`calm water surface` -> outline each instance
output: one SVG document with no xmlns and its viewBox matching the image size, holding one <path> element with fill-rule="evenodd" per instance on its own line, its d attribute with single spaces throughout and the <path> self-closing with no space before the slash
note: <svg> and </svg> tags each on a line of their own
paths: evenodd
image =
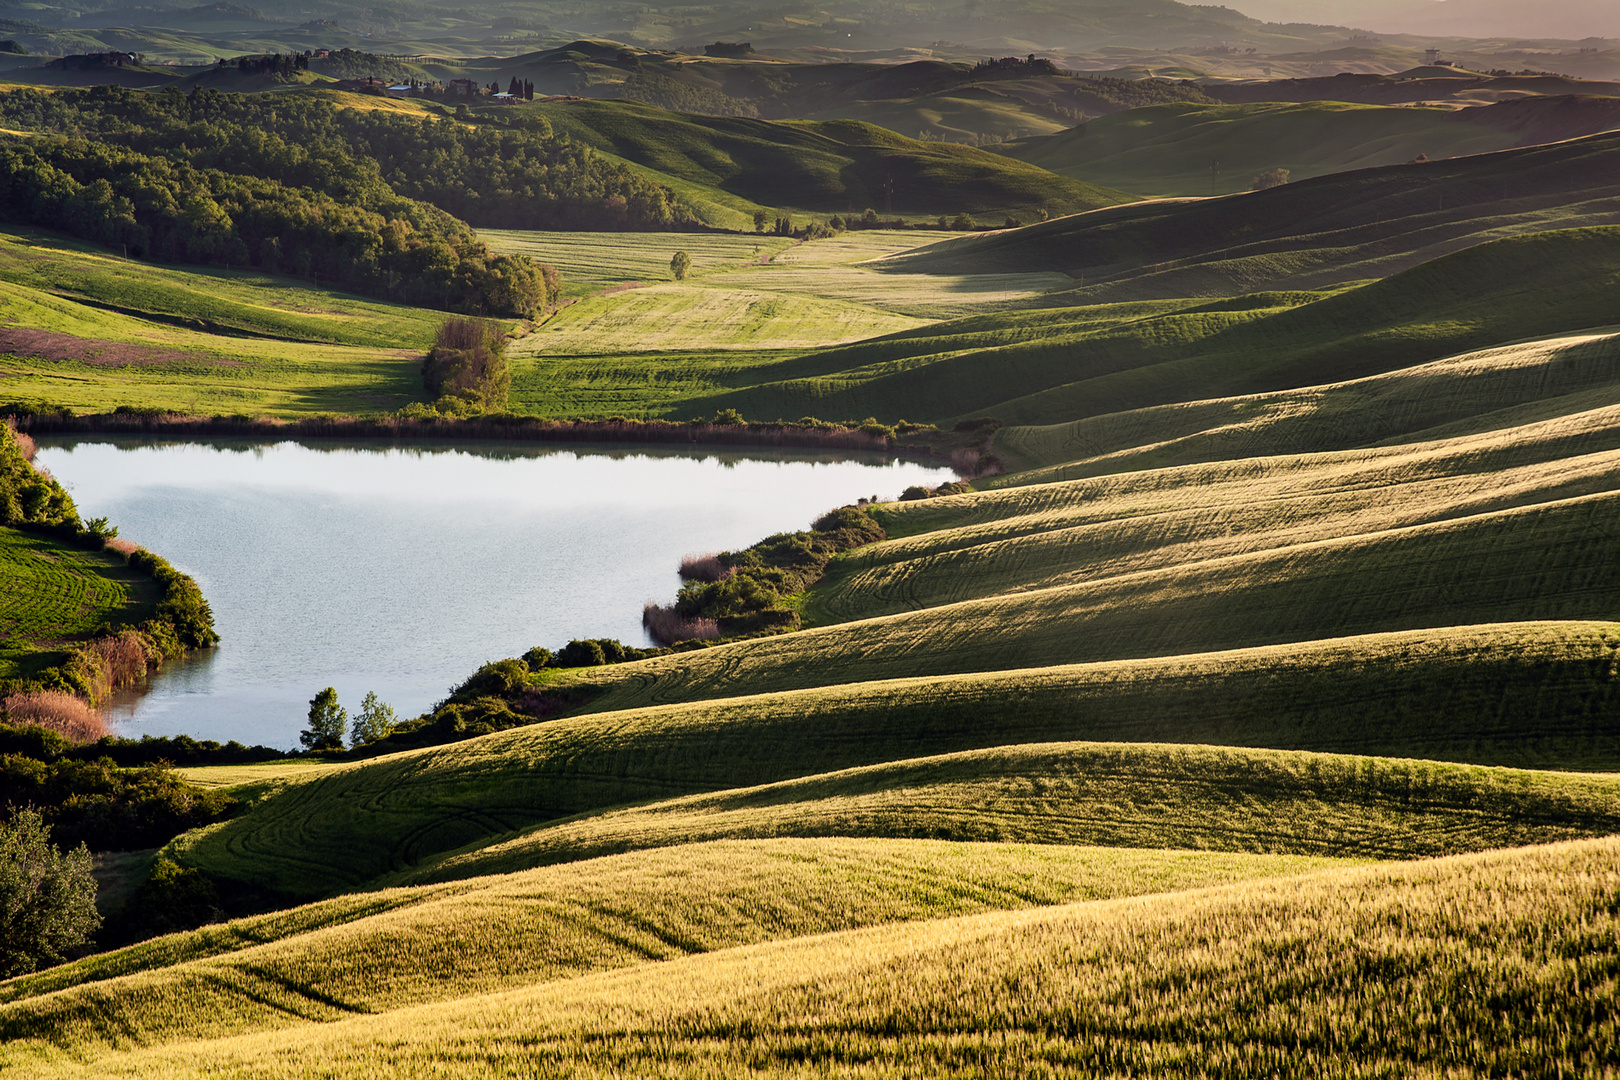
<svg viewBox="0 0 1620 1080">
<path fill-rule="evenodd" d="M 96 437 L 90 440 L 41 440 L 40 462 L 69 488 L 84 518 L 106 516 L 130 539 L 163 555 L 198 580 L 214 611 L 222 645 L 165 670 L 111 710 L 121 734 L 175 734 L 292 747 L 315 691 L 332 684 L 352 716 L 370 689 L 407 717 L 422 713 L 483 661 L 517 655 L 536 644 L 555 649 L 573 637 L 609 637 L 645 645 L 639 614 L 646 599 L 670 600 L 680 585 L 675 569 L 685 553 L 743 547 L 774 532 L 803 528 L 825 510 L 874 494 L 891 499 L 908 485 L 948 481 L 950 471 L 892 459 L 571 448 L 487 444 L 423 448 L 198 443 L 160 444 Z"/>
</svg>

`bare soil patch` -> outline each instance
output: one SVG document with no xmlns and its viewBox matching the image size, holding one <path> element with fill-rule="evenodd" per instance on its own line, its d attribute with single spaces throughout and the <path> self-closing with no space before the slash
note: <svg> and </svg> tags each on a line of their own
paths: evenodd
<svg viewBox="0 0 1620 1080">
<path fill-rule="evenodd" d="M 217 366 L 240 367 L 242 362 L 216 358 L 203 354 L 136 344 L 78 337 L 70 334 L 38 329 L 0 326 L 0 352 L 52 361 L 70 361 L 104 367 L 153 366 L 176 363 L 205 363 Z"/>
</svg>

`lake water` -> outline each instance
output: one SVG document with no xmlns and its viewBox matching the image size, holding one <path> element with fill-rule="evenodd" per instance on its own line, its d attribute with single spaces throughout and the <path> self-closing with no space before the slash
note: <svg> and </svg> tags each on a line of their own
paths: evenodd
<svg viewBox="0 0 1620 1080">
<path fill-rule="evenodd" d="M 161 554 L 198 581 L 215 614 L 222 645 L 167 668 L 108 712 L 121 735 L 172 734 L 291 747 L 304 726 L 310 697 L 333 685 L 352 716 L 370 689 L 408 718 L 423 712 L 484 661 L 519 655 L 536 644 L 555 649 L 572 638 L 605 637 L 646 645 L 639 614 L 646 599 L 669 602 L 680 585 L 676 570 L 683 553 L 742 548 L 771 533 L 801 529 L 830 508 L 873 495 L 891 499 L 912 483 L 931 486 L 952 478 L 949 470 L 881 457 L 778 455 L 768 452 L 675 452 L 662 449 L 479 444 L 416 448 L 244 443 L 155 443 L 99 437 L 84 440 L 42 439 L 39 461 L 69 488 L 84 518 L 107 516 L 123 536 Z"/>
</svg>

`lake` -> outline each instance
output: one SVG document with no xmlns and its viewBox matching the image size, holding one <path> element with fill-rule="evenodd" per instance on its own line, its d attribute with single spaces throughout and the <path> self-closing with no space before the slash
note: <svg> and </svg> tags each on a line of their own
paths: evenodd
<svg viewBox="0 0 1620 1080">
<path fill-rule="evenodd" d="M 292 748 L 317 690 L 333 685 L 352 717 L 366 691 L 375 691 L 405 718 L 421 714 L 484 661 L 519 655 L 535 644 L 555 649 L 573 638 L 607 637 L 647 645 L 639 617 L 645 600 L 670 601 L 680 584 L 676 571 L 682 554 L 742 548 L 772 533 L 802 529 L 828 509 L 874 495 L 892 499 L 910 484 L 936 485 L 954 477 L 949 469 L 869 455 L 537 445 L 468 444 L 416 447 L 247 442 L 167 443 L 99 437 L 40 439 L 39 462 L 69 488 L 84 518 L 106 516 L 128 538 L 162 555 L 197 580 L 214 611 L 221 646 L 167 667 L 107 710 L 120 735 L 175 734 Z"/>
</svg>

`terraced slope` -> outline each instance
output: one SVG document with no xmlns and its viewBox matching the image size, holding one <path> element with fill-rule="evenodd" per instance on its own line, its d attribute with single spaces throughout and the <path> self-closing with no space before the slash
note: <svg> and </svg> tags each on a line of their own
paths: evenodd
<svg viewBox="0 0 1620 1080">
<path fill-rule="evenodd" d="M 1050 298 L 1053 304 L 1196 296 L 1225 296 L 1264 289 L 1309 289 L 1388 275 L 1489 239 L 1544 230 L 1619 223 L 1620 171 L 1615 170 L 1620 134 L 1608 133 L 1571 141 L 1452 160 L 1358 170 L 1219 199 L 1158 201 L 1122 206 L 1028 227 L 1021 232 L 968 237 L 889 262 L 896 271 L 951 273 L 969 265 L 984 273 L 1009 268 L 1062 271 L 1081 281 L 1071 292 Z"/>
<path fill-rule="evenodd" d="M 1203 887 L 1303 872 L 1335 865 L 1335 860 L 1303 857 L 866 839 L 728 842 L 641 853 L 447 886 L 392 890 L 224 924 L 81 961 L 37 976 L 0 983 L 0 1064 L 9 1072 L 40 1056 L 45 1036 L 67 1049 L 67 1060 L 88 1063 L 115 1051 L 278 1029 L 528 986 L 748 944 L 878 925 Z"/>
<path fill-rule="evenodd" d="M 178 857 L 217 873 L 309 897 L 425 866 L 456 849 L 478 849 L 510 832 L 623 806 L 821 776 L 814 783 L 743 794 L 739 803 L 671 804 L 618 824 L 588 818 L 539 842 L 536 863 L 643 845 L 625 838 L 640 829 L 660 844 L 719 835 L 901 834 L 1159 845 L 1177 830 L 1180 812 L 1208 794 L 1208 767 L 1269 775 L 1298 771 L 1322 804 L 1361 814 L 1382 776 L 1430 777 L 1425 786 L 1482 792 L 1493 774 L 1466 766 L 1425 766 L 1347 758 L 1342 769 L 1313 756 L 1216 751 L 1192 753 L 1124 746 L 1095 752 L 1114 761 L 1115 787 L 1090 793 L 1069 783 L 1066 751 L 1027 760 L 1026 778 L 1051 772 L 1052 784 L 997 786 L 1019 764 L 994 748 L 1077 740 L 1277 746 L 1416 758 L 1522 763 L 1542 768 L 1615 769 L 1620 763 L 1616 656 L 1620 633 L 1613 624 L 1539 624 L 1416 633 L 1192 657 L 865 684 L 581 716 L 438 748 L 295 775 L 241 818 L 179 840 Z M 1297 850 L 1285 836 L 1259 839 L 1251 812 L 1205 821 L 1200 846 L 1242 850 Z M 1114 798 L 1139 805 L 1142 832 L 1098 832 L 1094 811 Z M 1524 785 L 1544 784 L 1553 806 L 1574 778 L 1521 775 Z M 994 808 L 995 833 L 976 831 L 975 814 Z M 894 803 L 884 791 L 932 790 Z M 914 760 L 975 751 L 941 765 Z M 1484 827 L 1480 818 L 1446 843 Z M 1415 841 L 1410 854 L 1435 850 Z M 1394 816 L 1427 812 L 1409 805 Z M 464 872 L 483 873 L 474 857 Z"/>
<path fill-rule="evenodd" d="M 1446 1067 L 1459 1076 L 1536 1071 L 1552 1060 L 1589 1075 L 1611 1066 L 1617 1035 L 1611 985 L 1619 961 L 1611 912 L 1620 845 L 1609 839 L 1401 865 L 1346 869 L 1206 890 L 869 929 L 775 943 L 290 1031 L 162 1047 L 96 1061 L 103 1076 L 202 1076 L 230 1069 L 262 1076 L 420 1076 L 452 1058 L 460 1075 L 497 1076 L 536 1065 L 586 1077 L 656 1071 L 669 1076 L 803 1075 L 807 1064 L 837 1072 L 879 1068 L 894 1072 L 962 1073 L 990 1059 L 1026 1071 L 1197 1072 L 1216 1057 L 1234 1073 L 1313 1078 L 1330 1069 L 1351 1076 Z M 29 1074 L 59 1075 L 76 1067 L 60 1059 Z"/>
</svg>

